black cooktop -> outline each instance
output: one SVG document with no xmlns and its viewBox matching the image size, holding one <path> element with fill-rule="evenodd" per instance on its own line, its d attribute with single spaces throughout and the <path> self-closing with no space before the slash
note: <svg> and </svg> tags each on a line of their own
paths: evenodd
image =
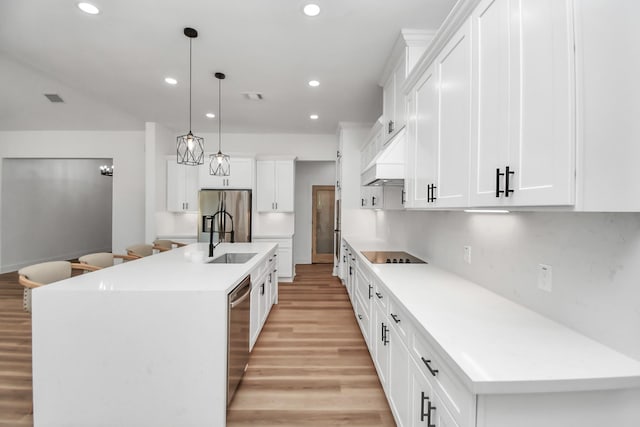
<svg viewBox="0 0 640 427">
<path fill-rule="evenodd" d="M 398 251 L 363 251 L 361 252 L 371 263 L 378 264 L 409 264 L 413 263 L 416 264 L 427 263 L 421 259 L 414 256 L 406 252 Z"/>
</svg>

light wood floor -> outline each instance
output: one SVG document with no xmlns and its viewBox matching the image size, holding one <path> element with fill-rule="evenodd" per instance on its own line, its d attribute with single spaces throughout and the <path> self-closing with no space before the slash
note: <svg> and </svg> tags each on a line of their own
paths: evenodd
<svg viewBox="0 0 640 427">
<path fill-rule="evenodd" d="M 339 280 L 331 276 L 331 265 L 297 265 L 295 284 L 279 284 L 279 304 L 274 307 L 250 358 L 248 369 L 229 410 L 228 423 L 230 427 L 253 426 L 395 426 L 394 422 L 364 341 L 359 330 L 347 295 Z M 17 282 L 17 273 L 0 274 L 0 427 L 32 426 L 31 335 L 31 316 L 22 310 L 22 288 Z"/>
</svg>

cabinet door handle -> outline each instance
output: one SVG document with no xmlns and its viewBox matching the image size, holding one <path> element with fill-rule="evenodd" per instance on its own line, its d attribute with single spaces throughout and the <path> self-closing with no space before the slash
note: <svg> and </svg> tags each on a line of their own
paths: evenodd
<svg viewBox="0 0 640 427">
<path fill-rule="evenodd" d="M 374 196 L 372 196 L 372 206 L 375 206 L 376 204 L 376 197 Z"/>
<path fill-rule="evenodd" d="M 514 192 L 514 190 L 510 188 L 510 175 L 514 175 L 516 173 L 513 171 L 511 171 L 509 166 L 506 166 L 505 171 L 505 189 L 504 194 L 505 192 L 505 197 L 509 197 L 509 194 Z"/>
<path fill-rule="evenodd" d="M 378 298 L 381 299 L 383 298 L 383 295 L 381 293 L 377 292 L 375 293 Z"/>
<path fill-rule="evenodd" d="M 404 188 L 401 192 L 401 204 L 404 205 L 405 203 L 405 192 Z"/>
<path fill-rule="evenodd" d="M 368 286 L 369 290 L 368 296 L 370 300 L 372 298 L 372 294 L 373 286 L 369 284 Z"/>
<path fill-rule="evenodd" d="M 352 268 L 353 267 L 349 266 L 349 275 L 352 275 Z"/>
<path fill-rule="evenodd" d="M 364 207 L 365 205 L 365 200 L 363 197 L 361 200 L 361 207 Z"/>
<path fill-rule="evenodd" d="M 500 189 L 500 176 L 503 176 L 504 174 L 505 173 L 501 173 L 499 168 L 497 168 L 496 171 L 496 192 L 495 194 L 497 198 L 499 198 L 501 193 L 505 192 L 501 190 Z"/>
<path fill-rule="evenodd" d="M 421 357 L 421 359 L 426 366 L 430 373 L 435 377 L 439 371 L 436 369 L 434 369 L 430 366 L 431 360 L 428 360 L 423 357 Z"/>
<path fill-rule="evenodd" d="M 434 183 L 433 185 L 432 183 L 431 188 L 431 202 L 435 202 L 436 198 L 435 193 L 435 189 L 437 189 L 437 188 Z"/>
<path fill-rule="evenodd" d="M 395 314 L 391 313 L 390 315 L 395 322 L 396 323 L 400 323 L 400 319 Z"/>
<path fill-rule="evenodd" d="M 364 317 L 360 314 L 358 314 L 359 321 L 360 320 L 364 319 L 362 318 Z"/>
<path fill-rule="evenodd" d="M 431 412 L 436 410 L 436 407 L 432 405 L 430 400 L 428 400 L 427 405 L 428 403 L 427 412 L 427 427 L 436 427 L 435 425 L 431 423 Z"/>
<path fill-rule="evenodd" d="M 424 392 L 421 392 L 421 402 L 420 417 L 420 421 L 423 423 L 426 415 L 428 418 L 428 414 L 425 414 L 425 401 L 428 401 L 429 399 L 430 398 L 426 396 Z"/>
<path fill-rule="evenodd" d="M 385 346 L 389 343 L 388 336 L 389 329 L 382 323 L 383 327 L 383 345 Z"/>
<path fill-rule="evenodd" d="M 389 134 L 393 132 L 394 130 L 394 121 L 390 120 L 388 124 L 388 132 Z"/>
<path fill-rule="evenodd" d="M 277 211 L 278 208 L 278 204 L 279 203 L 275 202 L 275 207 Z"/>
<path fill-rule="evenodd" d="M 265 287 L 263 282 L 260 287 L 261 289 L 260 294 L 263 295 L 264 295 L 265 291 Z"/>
</svg>

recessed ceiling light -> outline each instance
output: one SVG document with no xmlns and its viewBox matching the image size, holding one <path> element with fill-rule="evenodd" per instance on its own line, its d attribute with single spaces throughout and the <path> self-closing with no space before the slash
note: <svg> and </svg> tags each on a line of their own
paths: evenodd
<svg viewBox="0 0 640 427">
<path fill-rule="evenodd" d="M 169 77 L 164 78 L 165 82 L 171 85 L 175 85 L 177 84 L 177 80 L 175 78 Z"/>
<path fill-rule="evenodd" d="M 308 117 L 312 120 L 316 120 L 320 117 L 316 114 L 312 114 Z"/>
<path fill-rule="evenodd" d="M 213 113 L 206 113 L 206 117 L 209 118 L 215 118 L 215 114 Z"/>
<path fill-rule="evenodd" d="M 312 17 L 317 16 L 320 12 L 320 7 L 316 4 L 312 4 L 312 3 L 304 6 L 303 11 L 305 15 Z"/>
<path fill-rule="evenodd" d="M 77 6 L 81 10 L 86 13 L 94 15 L 99 14 L 100 10 L 95 6 L 92 4 L 84 2 L 80 2 Z"/>
<path fill-rule="evenodd" d="M 308 83 L 308 85 L 312 87 L 316 87 L 320 85 L 320 82 L 316 80 L 310 80 Z"/>
</svg>

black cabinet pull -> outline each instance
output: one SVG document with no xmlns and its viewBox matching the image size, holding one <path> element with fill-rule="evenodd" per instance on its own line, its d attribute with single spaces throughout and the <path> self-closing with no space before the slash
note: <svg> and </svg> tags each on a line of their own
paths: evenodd
<svg viewBox="0 0 640 427">
<path fill-rule="evenodd" d="M 424 422 L 425 416 L 428 416 L 428 414 L 425 414 L 425 401 L 428 401 L 429 399 L 430 398 L 426 396 L 424 392 L 421 392 L 421 402 L 420 417 L 420 421 L 423 422 Z"/>
<path fill-rule="evenodd" d="M 427 196 L 426 198 L 427 202 L 430 202 L 431 196 L 430 194 L 431 190 L 431 184 L 427 185 Z"/>
<path fill-rule="evenodd" d="M 393 132 L 394 130 L 394 121 L 390 120 L 388 124 L 388 132 L 389 134 Z"/>
<path fill-rule="evenodd" d="M 376 197 L 374 196 L 372 196 L 372 206 L 375 206 L 376 204 Z"/>
<path fill-rule="evenodd" d="M 514 190 L 510 188 L 510 175 L 514 175 L 515 173 L 514 171 L 510 170 L 510 166 L 506 166 L 505 171 L 505 189 L 504 194 L 505 192 L 505 197 L 509 197 L 509 194 L 514 192 Z"/>
<path fill-rule="evenodd" d="M 436 188 L 435 184 L 430 184 L 428 187 L 429 191 L 428 192 L 428 198 L 427 202 L 435 202 L 436 198 L 435 195 L 435 191 L 434 191 L 437 187 Z"/>
<path fill-rule="evenodd" d="M 501 193 L 505 192 L 501 190 L 500 189 L 500 176 L 503 176 L 504 174 L 505 173 L 501 173 L 499 168 L 497 168 L 496 171 L 496 192 L 495 194 L 497 198 L 499 198 Z"/>
<path fill-rule="evenodd" d="M 404 205 L 405 203 L 405 192 L 404 188 L 401 192 L 401 204 Z"/>
<path fill-rule="evenodd" d="M 365 205 L 365 200 L 363 197 L 361 200 L 361 207 L 364 207 Z"/>
<path fill-rule="evenodd" d="M 360 314 L 358 314 L 358 317 L 361 321 L 363 318 L 364 317 Z"/>
<path fill-rule="evenodd" d="M 261 284 L 260 288 L 261 288 L 260 294 L 263 295 L 264 295 L 265 291 L 265 287 L 264 284 L 265 283 Z"/>
<path fill-rule="evenodd" d="M 372 293 L 373 287 L 370 283 L 368 286 L 369 289 L 368 294 L 370 300 L 372 297 Z"/>
<path fill-rule="evenodd" d="M 346 255 L 343 255 L 343 262 L 346 262 Z"/>
<path fill-rule="evenodd" d="M 433 424 L 431 424 L 431 412 L 436 410 L 436 407 L 432 405 L 430 400 L 428 400 L 427 405 L 428 403 L 427 414 L 427 427 L 437 427 Z"/>
<path fill-rule="evenodd" d="M 389 343 L 388 336 L 388 334 L 387 336 L 389 330 L 385 325 L 384 323 L 380 323 L 382 324 L 382 341 L 384 346 L 385 346 Z"/>
<path fill-rule="evenodd" d="M 385 336 L 385 330 L 384 323 L 381 323 L 381 341 L 384 342 L 385 340 L 384 334 Z"/>
<path fill-rule="evenodd" d="M 383 298 L 383 295 L 381 293 L 377 292 L 375 293 L 378 298 L 381 299 Z"/>
<path fill-rule="evenodd" d="M 352 275 L 352 268 L 353 267 L 349 266 L 349 275 Z"/>
<path fill-rule="evenodd" d="M 426 366 L 430 373 L 435 377 L 436 375 L 439 371 L 436 369 L 432 369 L 431 365 L 430 367 L 431 360 L 427 360 L 423 357 L 421 357 L 421 359 Z"/>
<path fill-rule="evenodd" d="M 391 313 L 390 315 L 395 322 L 396 323 L 400 323 L 400 319 L 395 314 Z"/>
</svg>

